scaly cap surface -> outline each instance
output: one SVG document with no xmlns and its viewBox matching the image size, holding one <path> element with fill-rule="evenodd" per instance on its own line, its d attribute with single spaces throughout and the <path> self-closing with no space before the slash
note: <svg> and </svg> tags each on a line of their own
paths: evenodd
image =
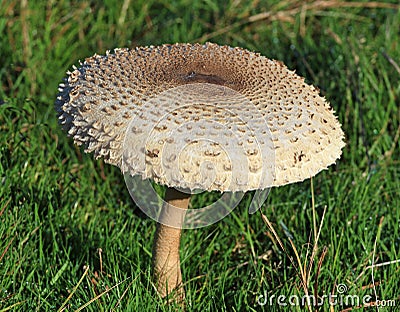
<svg viewBox="0 0 400 312">
<path fill-rule="evenodd" d="M 120 167 L 124 172 L 152 179 L 158 183 L 181 188 L 228 191 L 246 191 L 297 182 L 313 176 L 333 163 L 340 157 L 344 135 L 330 106 L 314 87 L 306 84 L 303 79 L 281 63 L 244 49 L 208 44 L 178 44 L 138 48 L 134 50 L 118 49 L 103 56 L 96 55 L 87 59 L 71 72 L 60 86 L 56 106 L 62 126 L 73 138 L 76 144 L 84 144 L 87 152 L 93 152 L 96 158 L 103 157 L 106 162 Z"/>
</svg>

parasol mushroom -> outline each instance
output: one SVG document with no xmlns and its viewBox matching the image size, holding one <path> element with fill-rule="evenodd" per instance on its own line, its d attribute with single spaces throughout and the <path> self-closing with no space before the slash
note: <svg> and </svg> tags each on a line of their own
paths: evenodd
<svg viewBox="0 0 400 312">
<path fill-rule="evenodd" d="M 281 63 L 243 49 L 207 43 L 203 44 L 179 44 L 116 50 L 103 56 L 95 55 L 87 59 L 72 71 L 60 86 L 55 106 L 62 126 L 78 145 L 84 144 L 86 152 L 93 152 L 96 158 L 103 157 L 106 162 L 118 166 L 126 176 L 136 176 L 145 181 L 149 180 L 167 186 L 163 207 L 148 214 L 158 221 L 153 248 L 153 264 L 157 290 L 163 298 L 175 290 L 179 299 L 184 297 L 180 267 L 179 252 L 181 229 L 205 226 L 211 222 L 206 218 L 200 223 L 196 209 L 187 210 L 191 194 L 198 190 L 229 192 L 245 192 L 251 190 L 262 190 L 310 178 L 340 158 L 344 135 L 330 106 L 314 87 L 306 84 L 303 79 Z M 137 205 L 146 210 L 146 201 Z M 224 210 L 218 218 L 230 213 Z"/>
</svg>

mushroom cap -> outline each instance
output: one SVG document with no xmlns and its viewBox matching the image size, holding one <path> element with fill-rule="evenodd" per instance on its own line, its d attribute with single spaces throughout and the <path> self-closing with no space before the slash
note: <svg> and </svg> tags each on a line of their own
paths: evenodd
<svg viewBox="0 0 400 312">
<path fill-rule="evenodd" d="M 344 134 L 332 109 L 316 88 L 305 83 L 303 78 L 297 75 L 280 62 L 243 49 L 207 43 L 203 44 L 179 44 L 131 49 L 115 49 L 113 53 L 107 52 L 105 56 L 94 55 L 73 69 L 60 85 L 55 106 L 62 126 L 78 145 L 84 144 L 87 152 L 93 152 L 96 158 L 103 157 L 106 162 L 120 167 L 122 171 L 172 187 L 207 190 L 232 191 L 247 191 L 298 182 L 311 177 L 335 162 L 340 157 L 344 142 Z"/>
</svg>

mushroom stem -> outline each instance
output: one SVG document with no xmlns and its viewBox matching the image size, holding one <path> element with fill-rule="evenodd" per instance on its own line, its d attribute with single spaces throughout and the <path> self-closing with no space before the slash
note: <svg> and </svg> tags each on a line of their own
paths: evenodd
<svg viewBox="0 0 400 312">
<path fill-rule="evenodd" d="M 162 297 L 166 297 L 173 291 L 175 291 L 174 301 L 182 301 L 185 295 L 182 285 L 182 280 L 180 266 L 179 248 L 180 244 L 181 230 L 190 199 L 190 194 L 183 193 L 173 188 L 167 188 L 161 213 L 155 234 L 153 245 L 153 267 L 156 286 L 159 293 Z"/>
</svg>

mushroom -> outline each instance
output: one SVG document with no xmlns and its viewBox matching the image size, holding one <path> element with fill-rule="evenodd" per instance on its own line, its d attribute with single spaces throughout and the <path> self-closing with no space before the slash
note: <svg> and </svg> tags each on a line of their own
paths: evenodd
<svg viewBox="0 0 400 312">
<path fill-rule="evenodd" d="M 230 210 L 219 209 L 217 214 L 212 208 L 201 211 L 194 209 L 187 210 L 192 193 L 200 190 L 236 193 L 252 190 L 263 190 L 310 178 L 340 158 L 344 135 L 331 107 L 318 91 L 280 62 L 243 49 L 207 43 L 203 44 L 179 44 L 123 49 L 115 49 L 113 53 L 107 52 L 105 56 L 93 55 L 72 70 L 60 85 L 55 105 L 60 123 L 77 145 L 85 145 L 85 152 L 93 152 L 96 158 L 103 157 L 105 162 L 118 166 L 127 177 L 139 177 L 140 181 L 153 181 L 167 187 L 163 205 L 154 209 L 147 209 L 150 201 L 136 201 L 137 205 L 158 221 L 153 248 L 153 264 L 156 288 L 162 297 L 168 296 L 173 290 L 178 301 L 184 298 L 179 256 L 181 229 L 205 226 L 225 216 Z M 149 187 L 135 187 L 131 194 L 144 190 L 143 195 L 151 192 Z"/>
</svg>

